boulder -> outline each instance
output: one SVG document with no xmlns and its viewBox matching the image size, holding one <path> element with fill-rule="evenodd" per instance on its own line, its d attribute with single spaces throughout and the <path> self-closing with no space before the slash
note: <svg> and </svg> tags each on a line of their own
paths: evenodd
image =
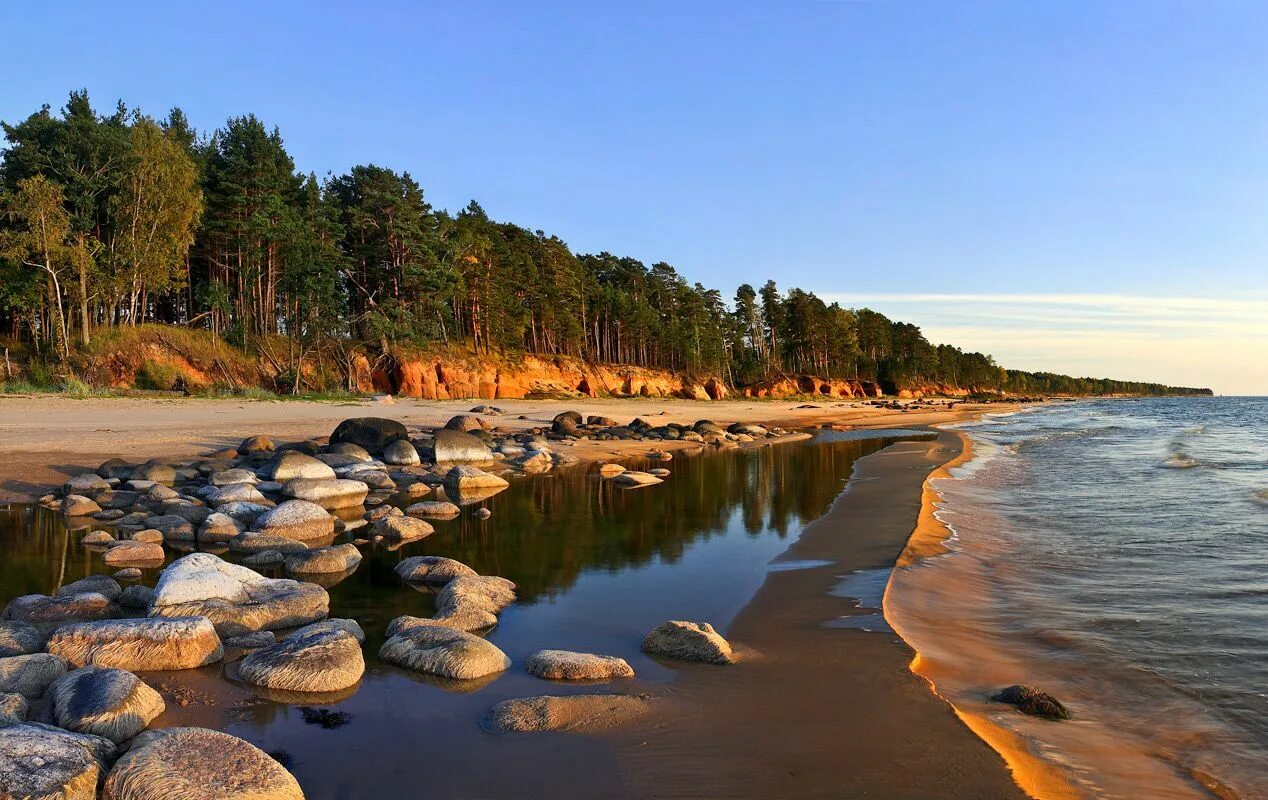
<svg viewBox="0 0 1268 800">
<path fill-rule="evenodd" d="M 714 664 L 733 664 L 736 660 L 730 645 L 710 624 L 684 621 L 666 621 L 651 631 L 642 642 L 641 649 L 647 653 L 681 660 L 696 661 Z"/>
<path fill-rule="evenodd" d="M 9 620 L 0 622 L 0 657 L 6 657 L 33 653 L 42 649 L 45 637 L 41 633 L 34 625 L 23 621 Z"/>
<path fill-rule="evenodd" d="M 242 531 L 242 525 L 232 517 L 226 514 L 217 512 L 209 515 L 199 528 L 197 540 L 204 543 L 226 542 L 239 535 Z"/>
<path fill-rule="evenodd" d="M 145 522 L 147 528 L 157 530 L 161 532 L 165 541 L 194 541 L 195 535 L 195 528 L 193 523 L 184 516 L 175 514 L 165 514 L 147 518 Z"/>
<path fill-rule="evenodd" d="M 421 460 L 417 451 L 411 442 L 406 439 L 401 439 L 388 444 L 383 450 L 383 460 L 386 464 L 398 466 L 410 466 L 419 464 Z"/>
<path fill-rule="evenodd" d="M 409 438 L 408 430 L 398 421 L 374 417 L 365 417 L 345 420 L 338 425 L 330 437 L 331 444 L 346 442 L 356 444 L 371 453 L 380 453 L 388 445 L 395 441 Z"/>
<path fill-rule="evenodd" d="M 385 641 L 379 652 L 380 659 L 410 670 L 457 680 L 471 680 L 506 670 L 510 665 L 510 659 L 492 643 L 471 634 L 436 625 L 422 624 L 400 630 Z"/>
<path fill-rule="evenodd" d="M 0 728 L 21 724 L 27 719 L 29 706 L 25 697 L 17 693 L 0 693 Z"/>
<path fill-rule="evenodd" d="M 644 696 L 618 695 L 573 695 L 564 697 L 546 696 L 512 699 L 498 703 L 483 719 L 482 725 L 487 731 L 498 732 L 588 731 L 622 724 L 642 715 L 650 709 L 649 700 Z"/>
<path fill-rule="evenodd" d="M 634 671 L 625 660 L 618 657 L 559 650 L 541 650 L 529 656 L 525 662 L 525 666 L 528 672 L 536 677 L 555 680 L 605 680 L 613 678 L 629 678 L 634 676 Z"/>
<path fill-rule="evenodd" d="M 213 472 L 209 478 L 209 485 L 219 487 L 241 484 L 255 485 L 259 483 L 259 479 L 253 471 L 241 468 L 233 468 Z"/>
<path fill-rule="evenodd" d="M 255 520 L 254 527 L 260 533 L 303 541 L 328 537 L 334 534 L 335 521 L 323 507 L 306 500 L 299 499 L 283 502 L 274 509 L 263 514 Z"/>
<path fill-rule="evenodd" d="M 330 466 L 315 458 L 295 450 L 289 450 L 279 453 L 276 459 L 265 469 L 264 474 L 269 480 L 283 483 L 295 479 L 335 479 L 335 472 Z"/>
<path fill-rule="evenodd" d="M 92 592 L 102 595 L 113 601 L 117 601 L 122 591 L 122 587 L 111 577 L 104 575 L 92 575 L 65 585 L 58 589 L 56 596 L 61 597 L 73 596 L 78 594 Z"/>
<path fill-rule="evenodd" d="M 371 455 L 365 448 L 350 442 L 337 442 L 330 445 L 328 449 L 329 453 L 348 456 L 362 462 L 369 462 L 373 460 Z"/>
<path fill-rule="evenodd" d="M 239 676 L 244 682 L 272 689 L 303 692 L 334 692 L 353 686 L 359 682 L 366 669 L 359 641 L 349 631 L 328 627 L 323 629 L 306 628 L 273 645 L 256 650 L 245 657 L 239 666 Z"/>
<path fill-rule="evenodd" d="M 99 476 L 106 479 L 115 479 L 124 481 L 129 479 L 134 466 L 124 460 L 117 458 L 112 458 L 102 463 L 96 471 Z"/>
<path fill-rule="evenodd" d="M 119 605 L 124 608 L 133 609 L 144 609 L 149 607 L 152 601 L 153 593 L 153 589 L 143 585 L 132 585 L 124 589 L 119 601 Z"/>
<path fill-rule="evenodd" d="M 257 435 L 245 438 L 236 450 L 243 455 L 251 455 L 272 452 L 276 449 L 276 445 L 269 437 L 261 435 Z"/>
<path fill-rule="evenodd" d="M 389 515 L 381 518 L 376 521 L 373 528 L 374 534 L 393 541 L 410 541 L 426 537 L 434 533 L 434 527 L 422 519 L 406 516 Z"/>
<path fill-rule="evenodd" d="M 166 556 L 163 546 L 159 544 L 135 541 L 119 541 L 104 554 L 103 559 L 106 564 L 113 566 L 144 565 L 159 565 L 164 561 Z"/>
<path fill-rule="evenodd" d="M 612 477 L 612 482 L 625 488 L 637 488 L 663 483 L 662 479 L 643 471 L 627 470 Z"/>
<path fill-rule="evenodd" d="M 485 430 L 484 422 L 478 417 L 473 414 L 460 414 L 449 419 L 443 429 L 464 432 L 468 433 L 474 431 Z"/>
<path fill-rule="evenodd" d="M 177 478 L 177 472 L 175 468 L 167 464 L 150 462 L 134 468 L 128 479 L 133 480 L 151 481 L 161 484 L 170 484 L 175 482 Z"/>
<path fill-rule="evenodd" d="M 226 648 L 253 649 L 269 646 L 276 643 L 278 637 L 271 631 L 257 631 L 237 636 L 223 639 L 223 644 Z"/>
<path fill-rule="evenodd" d="M 605 478 L 612 478 L 622 474 L 627 470 L 624 466 L 617 464 L 606 463 L 599 466 L 598 473 Z"/>
<path fill-rule="evenodd" d="M 37 723 L 25 723 L 0 729 L 0 797 L 16 800 L 95 800 L 100 777 L 117 750 L 114 743 L 102 737 L 76 733 Z"/>
<path fill-rule="evenodd" d="M 484 442 L 471 434 L 455 430 L 443 429 L 436 431 L 433 441 L 433 460 L 438 463 L 471 462 L 485 462 L 494 460 L 492 452 Z"/>
<path fill-rule="evenodd" d="M 207 504 L 214 508 L 233 503 L 244 503 L 266 504 L 267 500 L 255 486 L 249 483 L 234 483 L 217 488 L 207 496 Z"/>
<path fill-rule="evenodd" d="M 150 611 L 150 617 L 206 617 L 221 636 L 236 636 L 260 630 L 273 630 L 307 624 L 324 618 L 329 612 L 329 596 L 323 588 L 314 584 L 286 579 L 270 579 L 244 566 L 230 563 L 209 553 L 193 553 L 175 561 L 166 569 L 155 588 Z"/>
<path fill-rule="evenodd" d="M 222 645 L 211 622 L 206 617 L 181 617 L 166 619 L 132 619 L 77 623 L 59 627 L 50 637 L 46 646 L 49 653 L 61 656 L 77 667 L 90 664 L 134 671 L 178 670 L 199 667 L 219 661 L 223 656 Z"/>
<path fill-rule="evenodd" d="M 402 580 L 416 583 L 445 584 L 456 578 L 466 576 L 477 576 L 476 572 L 468 566 L 456 560 L 437 556 L 414 556 L 403 559 L 393 569 Z"/>
<path fill-rule="evenodd" d="M 364 644 L 366 636 L 362 628 L 356 620 L 344 618 L 332 618 L 311 624 L 298 629 L 289 634 L 284 638 L 289 639 L 311 635 L 323 631 L 342 631 L 351 635 L 360 643 Z"/>
<path fill-rule="evenodd" d="M 551 431 L 561 435 L 571 435 L 576 433 L 577 428 L 581 426 L 583 422 L 583 418 L 578 412 L 572 411 L 565 411 L 553 417 Z"/>
<path fill-rule="evenodd" d="M 251 554 L 258 554 L 264 552 L 277 552 L 282 553 L 306 550 L 308 546 L 302 541 L 284 536 L 278 536 L 262 533 L 252 533 L 248 532 L 235 537 L 229 541 L 229 547 L 232 552 Z"/>
<path fill-rule="evenodd" d="M 0 692 L 19 694 L 29 699 L 37 699 L 43 697 L 48 687 L 67 672 L 67 663 L 65 659 L 53 653 L 34 653 L 4 658 L 0 658 Z"/>
<path fill-rule="evenodd" d="M 96 473 L 83 473 L 72 477 L 65 482 L 62 487 L 64 492 L 71 495 L 86 495 L 111 489 L 111 485 L 106 479 Z"/>
<path fill-rule="evenodd" d="M 454 497 L 467 493 L 476 492 L 483 494 L 485 490 L 491 489 L 500 490 L 508 487 L 509 483 L 502 477 L 469 465 L 460 465 L 452 468 L 445 474 L 444 485 L 447 494 Z"/>
<path fill-rule="evenodd" d="M 115 537 L 108 532 L 103 530 L 96 530 L 86 533 L 80 540 L 80 545 L 103 545 L 115 541 Z"/>
<path fill-rule="evenodd" d="M 450 519 L 462 513 L 457 505 L 444 501 L 422 501 L 409 505 L 404 511 L 408 516 L 436 519 Z"/>
<path fill-rule="evenodd" d="M 437 613 L 431 620 L 436 623 L 462 631 L 473 631 L 491 627 L 498 622 L 497 614 L 516 600 L 515 583 L 503 578 L 494 576 L 459 576 L 447 582 L 438 594 L 436 600 Z"/>
<path fill-rule="evenodd" d="M 152 720 L 164 711 L 165 703 L 158 693 L 130 672 L 118 669 L 89 666 L 68 673 L 57 680 L 48 690 L 51 717 L 59 727 L 76 732 L 100 736 L 121 744 L 144 730 Z"/>
<path fill-rule="evenodd" d="M 252 744 L 226 733 L 203 728 L 169 728 L 144 732 L 135 739 L 127 753 L 111 769 L 105 781 L 102 800 L 285 800 L 303 800 L 303 793 L 294 777 L 276 760 Z"/>
<path fill-rule="evenodd" d="M 283 494 L 289 497 L 310 502 L 329 510 L 353 507 L 363 505 L 369 492 L 369 487 L 363 482 L 344 479 L 301 479 L 292 480 L 286 483 L 283 489 Z"/>
<path fill-rule="evenodd" d="M 94 515 L 102 510 L 96 502 L 86 496 L 75 494 L 69 494 L 63 500 L 61 506 L 61 510 L 64 515 L 70 517 L 76 517 Z"/>
<path fill-rule="evenodd" d="M 1 615 L 3 619 L 27 622 L 44 631 L 49 631 L 60 625 L 67 623 L 117 618 L 120 614 L 119 606 L 103 595 L 90 592 L 75 595 L 52 598 L 42 595 L 28 595 L 19 597 L 10 602 Z"/>
<path fill-rule="evenodd" d="M 1026 714 L 1052 720 L 1066 720 L 1070 718 L 1070 714 L 1063 704 L 1054 697 L 1034 687 L 1020 684 L 1007 687 L 991 697 L 993 701 L 1013 705 Z"/>
<path fill-rule="evenodd" d="M 342 544 L 285 554 L 285 567 L 288 573 L 296 574 L 340 573 L 355 569 L 361 562 L 362 556 L 356 546 L 350 543 Z"/>
<path fill-rule="evenodd" d="M 115 580 L 132 581 L 140 580 L 143 576 L 143 572 L 138 568 L 132 567 L 126 567 L 115 572 L 113 576 Z"/>
<path fill-rule="evenodd" d="M 264 550 L 248 556 L 243 559 L 243 564 L 250 567 L 273 566 L 279 565 L 284 563 L 284 556 L 282 552 L 275 550 Z"/>
<path fill-rule="evenodd" d="M 164 540 L 162 532 L 154 529 L 142 529 L 131 534 L 128 540 L 136 542 L 157 543 L 161 544 Z"/>
</svg>

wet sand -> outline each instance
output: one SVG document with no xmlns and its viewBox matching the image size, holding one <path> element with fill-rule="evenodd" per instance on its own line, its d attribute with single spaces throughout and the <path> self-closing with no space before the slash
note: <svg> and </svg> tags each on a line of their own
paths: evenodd
<svg viewBox="0 0 1268 800">
<path fill-rule="evenodd" d="M 850 599 L 829 594 L 847 572 L 892 568 L 920 513 L 922 486 L 929 472 L 961 451 L 959 436 L 942 432 L 937 440 L 898 443 L 857 463 L 853 479 L 827 515 L 808 526 L 780 560 L 787 562 L 831 562 L 824 566 L 773 572 L 728 630 L 728 638 L 743 650 L 744 663 L 733 667 L 681 665 L 674 693 L 683 713 L 661 720 L 654 736 L 644 737 L 635 729 L 617 739 L 619 759 L 631 796 L 667 798 L 816 798 L 820 797 L 933 798 L 1024 798 L 1001 758 L 963 726 L 950 706 L 930 691 L 929 685 L 908 668 L 914 653 L 894 632 L 825 627 L 825 623 L 846 615 L 876 617 L 876 610 L 856 609 Z"/>
<path fill-rule="evenodd" d="M 213 449 L 236 445 L 250 435 L 263 434 L 285 441 L 328 435 L 341 420 L 357 416 L 380 416 L 399 420 L 410 426 L 436 427 L 486 400 L 427 401 L 403 398 L 387 404 L 370 399 L 342 402 L 271 401 L 190 398 L 68 398 L 60 395 L 0 396 L 0 502 L 29 502 L 76 473 L 95 470 L 100 463 L 115 457 L 138 462 L 154 458 L 189 459 Z M 622 423 L 641 416 L 652 424 L 689 423 L 705 417 L 720 422 L 766 423 L 792 428 L 828 423 L 846 427 L 906 427 L 967 419 L 999 407 L 957 404 L 955 409 L 916 407 L 905 413 L 827 398 L 809 404 L 816 408 L 797 408 L 806 402 L 737 400 L 707 402 L 673 399 L 628 399 L 604 398 L 569 400 L 509 400 L 487 401 L 505 410 L 503 415 L 484 417 L 500 429 L 517 430 L 549 425 L 554 416 L 564 410 L 611 417 Z M 647 454 L 651 449 L 675 450 L 699 447 L 689 442 L 587 441 L 560 445 L 560 449 L 582 460 L 611 460 Z"/>
</svg>

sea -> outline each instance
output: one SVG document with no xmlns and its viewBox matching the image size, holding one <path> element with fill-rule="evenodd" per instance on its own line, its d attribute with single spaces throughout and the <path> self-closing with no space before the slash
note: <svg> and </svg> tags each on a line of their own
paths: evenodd
<svg viewBox="0 0 1268 800">
<path fill-rule="evenodd" d="M 951 531 L 947 552 L 896 572 L 886 606 L 919 654 L 915 668 L 1006 756 L 1025 787 L 1038 796 L 1152 798 L 1268 798 L 1268 398 L 1130 399 L 1066 402 L 986 417 L 957 427 L 971 439 L 972 457 L 930 483 L 938 495 L 936 516 Z M 991 692 L 1010 683 L 1029 683 L 1058 697 L 1072 712 L 1069 722 L 1034 720 L 989 699 Z"/>
</svg>

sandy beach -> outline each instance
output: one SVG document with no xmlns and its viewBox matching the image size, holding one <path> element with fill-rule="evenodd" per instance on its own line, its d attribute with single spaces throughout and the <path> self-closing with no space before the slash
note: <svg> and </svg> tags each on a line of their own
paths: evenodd
<svg viewBox="0 0 1268 800">
<path fill-rule="evenodd" d="M 773 569 L 727 631 L 743 655 L 742 666 L 723 669 L 702 665 L 681 665 L 650 719 L 570 740 L 566 747 L 550 736 L 519 745 L 516 762 L 449 790 L 447 796 L 585 796 L 688 798 L 884 797 L 891 798 L 1025 798 L 1006 765 L 910 667 L 915 652 L 881 620 L 879 596 L 864 607 L 837 588 L 846 574 L 869 576 L 879 593 L 923 513 L 922 490 L 930 473 L 960 456 L 965 440 L 951 432 L 933 439 L 902 442 L 856 461 L 852 477 L 827 514 L 806 526 L 778 559 L 789 569 Z M 186 459 L 260 432 L 284 441 L 326 435 L 342 418 L 383 415 L 419 427 L 438 426 L 477 402 L 326 403 L 201 400 L 72 399 L 41 397 L 0 400 L 0 487 L 10 501 L 26 499 L 110 457 Z M 998 406 L 915 407 L 904 412 L 851 403 L 736 402 L 600 400 L 506 402 L 494 423 L 511 431 L 545 425 L 564 408 L 626 420 L 638 416 L 663 422 L 745 421 L 805 429 L 810 427 L 910 429 L 972 418 Z M 637 458 L 655 447 L 701 449 L 691 443 L 584 441 L 566 445 L 578 460 Z M 242 690 L 203 676 L 193 678 L 193 691 L 214 693 L 221 709 L 247 701 Z M 169 711 L 170 724 L 213 724 L 221 712 L 197 706 Z M 455 746 L 428 745 L 431 755 L 461 763 L 468 757 Z M 576 758 L 583 757 L 595 769 L 576 771 Z"/>
</svg>

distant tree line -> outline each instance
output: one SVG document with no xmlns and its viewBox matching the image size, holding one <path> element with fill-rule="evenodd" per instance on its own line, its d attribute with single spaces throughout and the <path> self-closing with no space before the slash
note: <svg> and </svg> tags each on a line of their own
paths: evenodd
<svg viewBox="0 0 1268 800">
<path fill-rule="evenodd" d="M 456 213 L 433 208 L 411 174 L 369 164 L 323 179 L 299 173 L 279 134 L 253 115 L 233 118 L 210 135 L 199 135 L 178 108 L 159 120 L 119 104 L 108 114 L 96 111 L 84 91 L 74 92 L 60 114 L 46 106 L 21 122 L 2 125 L 7 143 L 0 166 L 0 329 L 59 362 L 101 329 L 156 323 L 204 328 L 244 349 L 281 335 L 299 353 L 363 343 L 381 351 L 441 344 L 467 346 L 479 353 L 561 355 L 718 375 L 740 386 L 793 373 L 877 381 L 890 388 L 934 384 L 1025 393 L 1166 393 L 1178 390 L 1156 385 L 1004 371 L 989 356 L 927 341 L 918 327 L 867 309 L 847 309 L 799 289 L 741 285 L 731 298 L 682 277 L 673 266 L 604 253 L 575 255 L 558 236 L 491 219 L 475 201 Z"/>
</svg>

